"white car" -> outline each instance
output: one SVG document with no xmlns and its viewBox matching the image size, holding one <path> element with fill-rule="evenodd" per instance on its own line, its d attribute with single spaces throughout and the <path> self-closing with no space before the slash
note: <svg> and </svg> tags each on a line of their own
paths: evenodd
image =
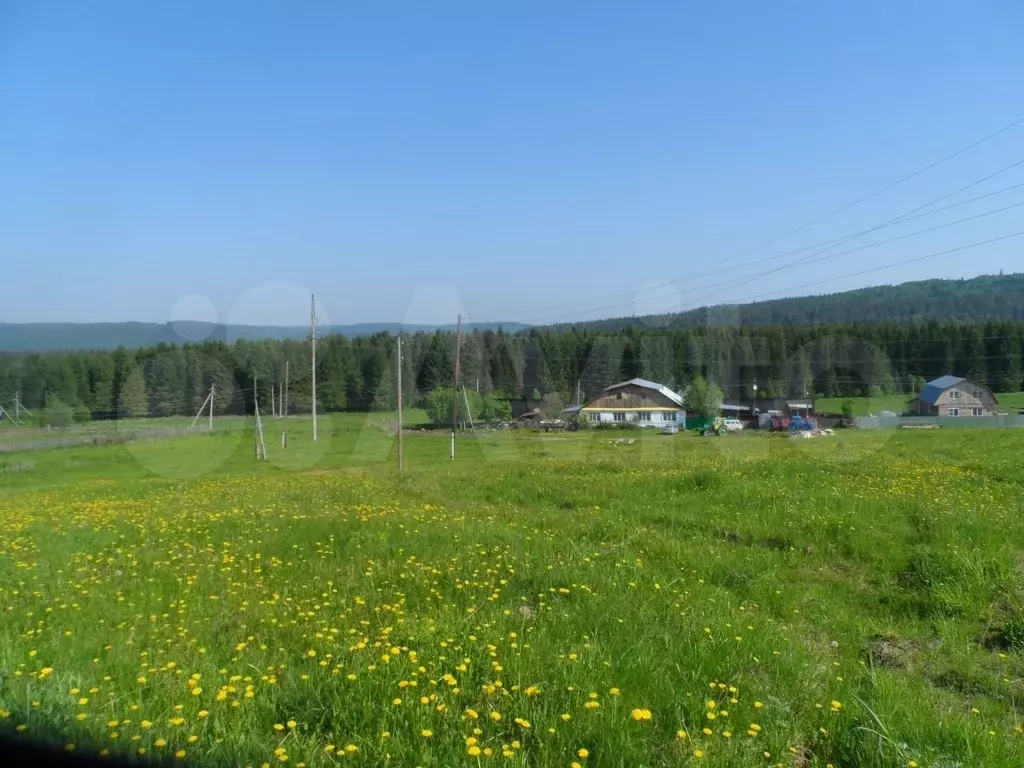
<svg viewBox="0 0 1024 768">
<path fill-rule="evenodd" d="M 725 418 L 724 422 L 726 429 L 730 432 L 741 431 L 744 427 L 743 423 L 739 419 L 733 418 Z"/>
<path fill-rule="evenodd" d="M 668 435 L 673 435 L 677 434 L 678 430 L 678 426 L 674 423 L 666 423 L 661 429 L 661 434 Z"/>
</svg>

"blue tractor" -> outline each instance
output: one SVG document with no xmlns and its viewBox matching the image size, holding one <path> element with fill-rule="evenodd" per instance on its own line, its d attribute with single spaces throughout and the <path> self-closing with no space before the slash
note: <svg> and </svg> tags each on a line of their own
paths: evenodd
<svg viewBox="0 0 1024 768">
<path fill-rule="evenodd" d="M 793 415 L 790 421 L 789 431 L 793 432 L 810 431 L 816 429 L 816 423 L 800 415 Z"/>
</svg>

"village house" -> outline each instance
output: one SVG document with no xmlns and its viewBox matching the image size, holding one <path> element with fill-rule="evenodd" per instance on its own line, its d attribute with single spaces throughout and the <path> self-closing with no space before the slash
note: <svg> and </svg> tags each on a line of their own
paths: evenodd
<svg viewBox="0 0 1024 768">
<path fill-rule="evenodd" d="M 907 415 L 960 417 L 969 416 L 986 416 L 995 414 L 997 409 L 997 399 L 989 387 L 953 375 L 945 375 L 927 383 L 916 398 L 909 402 L 906 411 Z"/>
<path fill-rule="evenodd" d="M 587 419 L 593 422 L 628 424 L 639 426 L 662 426 L 668 423 L 684 422 L 683 397 L 664 386 L 641 378 L 635 378 L 610 386 L 584 404 L 580 409 Z"/>
</svg>

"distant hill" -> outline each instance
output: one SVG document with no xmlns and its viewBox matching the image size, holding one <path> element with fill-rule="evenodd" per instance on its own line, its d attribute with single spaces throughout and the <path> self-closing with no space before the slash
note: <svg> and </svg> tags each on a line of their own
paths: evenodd
<svg viewBox="0 0 1024 768">
<path fill-rule="evenodd" d="M 872 287 L 837 293 L 770 300 L 746 304 L 703 307 L 677 314 L 627 317 L 554 325 L 554 329 L 584 327 L 594 330 L 616 330 L 639 324 L 672 329 L 684 329 L 715 325 L 738 325 L 755 327 L 773 324 L 788 325 L 845 324 L 864 322 L 889 322 L 911 324 L 932 319 L 944 322 L 965 322 L 995 320 L 1024 321 L 1024 272 L 953 280 L 935 279 Z M 206 340 L 234 342 L 239 339 L 306 339 L 307 327 L 225 325 L 194 322 L 158 323 L 121 322 L 117 323 L 54 323 L 0 324 L 0 351 L 104 350 L 153 346 L 161 342 L 176 344 Z M 454 330 L 454 325 L 438 326 L 391 323 L 364 323 L 319 327 L 319 334 L 338 333 L 352 338 L 380 332 Z M 512 322 L 469 324 L 467 330 L 503 329 L 510 334 L 530 328 L 524 323 Z"/>
<path fill-rule="evenodd" d="M 703 307 L 677 314 L 625 317 L 578 323 L 561 324 L 557 327 L 578 326 L 596 330 L 614 330 L 638 324 L 677 329 L 701 327 L 710 324 L 739 325 L 753 327 L 768 325 L 846 324 L 860 322 L 891 322 L 910 324 L 933 319 L 946 322 L 963 322 L 997 320 L 1024 320 L 1024 272 L 1004 275 L 985 275 L 969 279 L 947 280 L 935 279 L 872 287 L 837 293 L 777 299 L 745 304 Z"/>
<path fill-rule="evenodd" d="M 234 342 L 239 339 L 257 340 L 270 339 L 305 339 L 309 332 L 308 327 L 227 325 L 187 321 L 164 324 L 132 322 L 94 323 L 28 323 L 20 324 L 0 323 L 0 351 L 111 350 L 121 346 L 128 348 L 148 347 L 161 343 L 181 344 L 208 340 Z M 365 336 L 380 332 L 396 333 L 400 329 L 407 332 L 442 330 L 454 330 L 456 325 L 438 326 L 393 323 L 362 323 L 349 325 L 318 326 L 318 334 L 340 334 L 350 337 Z M 467 324 L 467 330 L 503 329 L 509 333 L 515 333 L 528 327 L 520 322 Z"/>
</svg>

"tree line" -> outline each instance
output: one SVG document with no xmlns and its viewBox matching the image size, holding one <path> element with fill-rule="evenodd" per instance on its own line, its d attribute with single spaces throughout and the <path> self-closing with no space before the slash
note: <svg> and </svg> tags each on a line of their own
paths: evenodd
<svg viewBox="0 0 1024 768">
<path fill-rule="evenodd" d="M 637 325 L 609 332 L 586 327 L 532 329 L 513 334 L 488 329 L 465 334 L 461 347 L 462 383 L 469 392 L 524 403 L 546 399 L 567 405 L 588 397 L 617 381 L 641 376 L 680 391 L 700 375 L 723 390 L 727 401 L 747 402 L 755 390 L 760 398 L 802 396 L 849 397 L 916 392 L 928 380 L 950 372 L 990 386 L 996 393 L 1021 389 L 1024 322 L 946 323 L 931 321 L 911 326 L 889 323 L 858 323 L 825 325 L 715 326 L 670 330 Z M 36 411 L 60 402 L 80 419 L 194 415 L 213 388 L 216 414 L 251 414 L 255 392 L 265 413 L 281 398 L 287 367 L 289 412 L 311 410 L 310 340 L 239 341 L 233 344 L 210 342 L 178 346 L 163 344 L 132 350 L 0 354 L 0 404 L 10 411 L 17 393 L 23 406 Z M 351 339 L 339 334 L 317 339 L 317 406 L 326 411 L 393 410 L 396 406 L 396 341 L 389 332 Z M 403 334 L 403 394 L 406 404 L 427 406 L 430 392 L 452 386 L 455 334 L 440 331 Z"/>
</svg>

